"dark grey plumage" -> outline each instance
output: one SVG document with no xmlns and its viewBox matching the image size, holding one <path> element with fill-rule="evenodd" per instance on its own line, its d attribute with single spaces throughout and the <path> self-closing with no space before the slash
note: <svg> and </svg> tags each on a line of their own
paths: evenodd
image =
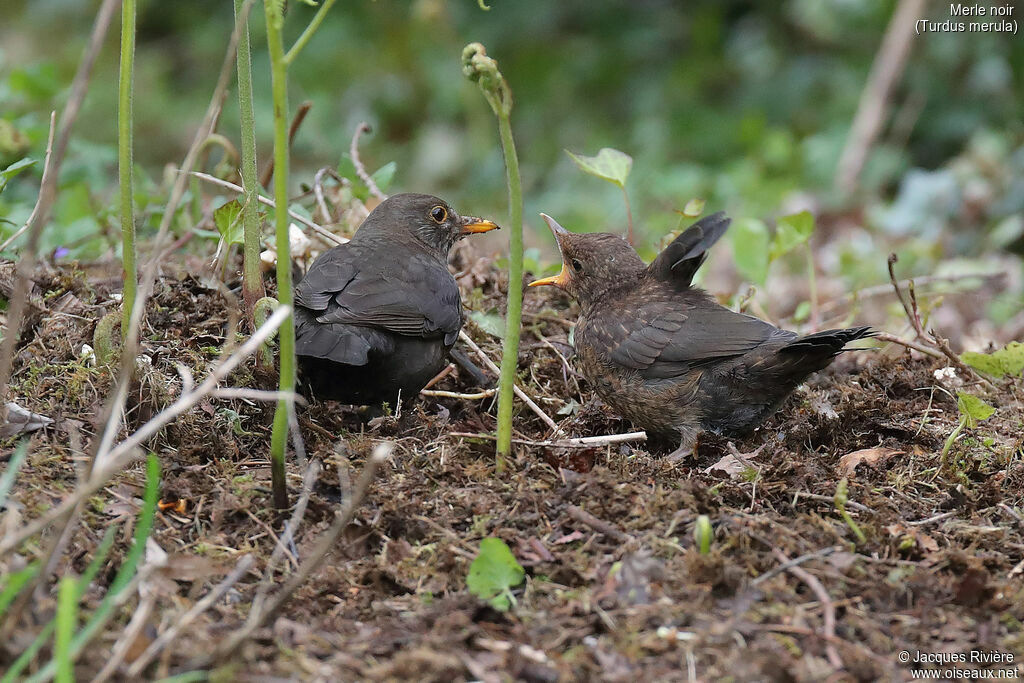
<svg viewBox="0 0 1024 683">
<path fill-rule="evenodd" d="M 376 404 L 414 398 L 423 386 L 447 364 L 447 353 L 458 336 L 463 320 L 459 289 L 446 264 L 450 246 L 465 235 L 497 228 L 494 223 L 473 217 L 462 217 L 443 200 L 424 194 L 398 194 L 384 201 L 366 218 L 349 243 L 332 248 L 316 259 L 295 290 L 296 351 L 302 384 L 317 397 L 362 405 Z"/>
<path fill-rule="evenodd" d="M 560 286 L 577 299 L 582 310 L 573 339 L 582 370 L 602 398 L 620 414 L 649 431 L 678 435 L 685 451 L 701 429 L 734 436 L 748 432 L 774 412 L 789 393 L 810 374 L 827 366 L 848 342 L 873 334 L 868 327 L 830 330 L 802 337 L 747 314 L 737 313 L 716 303 L 704 290 L 692 287 L 692 277 L 706 258 L 706 251 L 725 233 L 730 221 L 721 212 L 699 221 L 673 241 L 650 265 L 645 265 L 633 249 L 618 236 L 607 234 L 572 234 L 544 215 L 557 239 L 564 263 L 561 274 L 532 283 Z"/>
</svg>

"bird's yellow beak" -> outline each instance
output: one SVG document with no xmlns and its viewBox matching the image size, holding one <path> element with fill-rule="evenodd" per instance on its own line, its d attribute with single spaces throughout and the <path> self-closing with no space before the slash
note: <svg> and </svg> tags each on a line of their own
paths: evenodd
<svg viewBox="0 0 1024 683">
<path fill-rule="evenodd" d="M 563 262 L 561 270 L 557 275 L 552 276 L 536 280 L 527 285 L 530 287 L 550 285 L 563 288 L 567 285 L 569 277 L 569 272 L 565 264 Z"/>
<path fill-rule="evenodd" d="M 462 218 L 461 234 L 464 235 L 482 233 L 501 228 L 497 224 L 489 220 L 479 218 L 477 217 L 467 216 Z"/>
<path fill-rule="evenodd" d="M 528 284 L 529 287 L 549 285 L 558 287 L 564 289 L 568 283 L 570 275 L 569 271 L 564 262 L 564 256 L 561 270 L 557 275 L 539 279 Z M 546 214 L 542 213 L 540 215 L 546 222 L 556 239 L 560 252 L 562 248 L 561 242 L 564 237 L 569 234 L 565 229 L 552 218 Z"/>
</svg>

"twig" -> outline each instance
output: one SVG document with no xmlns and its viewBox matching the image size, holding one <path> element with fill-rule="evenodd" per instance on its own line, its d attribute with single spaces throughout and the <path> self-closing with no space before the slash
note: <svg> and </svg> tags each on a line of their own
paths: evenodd
<svg viewBox="0 0 1024 683">
<path fill-rule="evenodd" d="M 830 546 L 814 552 L 803 555 L 788 561 L 762 574 L 751 581 L 751 587 L 757 586 L 775 576 L 792 568 L 811 560 L 828 556 L 841 549 L 839 546 Z"/>
<path fill-rule="evenodd" d="M 839 656 L 832 641 L 835 637 L 835 607 L 826 589 L 816 577 L 800 567 L 794 565 L 787 568 L 787 571 L 805 583 L 816 595 L 822 604 L 824 615 L 824 625 L 823 629 L 826 642 L 825 647 L 827 656 L 831 665 L 838 670 L 843 668 L 843 661 Z M 772 551 L 781 562 L 787 563 L 791 560 L 784 553 L 776 548 Z"/>
<path fill-rule="evenodd" d="M 944 355 L 932 348 L 927 347 L 912 341 L 906 340 L 892 334 L 883 332 L 879 332 L 873 337 L 879 341 L 897 344 L 917 351 L 932 357 L 942 359 Z"/>
<path fill-rule="evenodd" d="M 362 134 L 371 132 L 371 127 L 365 122 L 361 122 L 356 128 L 350 144 L 350 156 L 357 174 L 374 196 L 383 201 L 388 197 L 382 192 L 373 179 L 367 172 L 361 161 L 359 156 L 358 145 L 359 140 Z"/>
<path fill-rule="evenodd" d="M 80 502 L 103 488 L 114 474 L 142 455 L 139 446 L 170 422 L 189 410 L 205 396 L 212 392 L 220 381 L 226 377 L 247 357 L 256 351 L 259 347 L 280 325 L 290 311 L 290 307 L 281 305 L 255 333 L 230 356 L 214 368 L 204 381 L 191 392 L 185 393 L 176 401 L 155 416 L 101 459 L 97 458 L 89 479 L 59 505 L 16 532 L 5 535 L 0 543 L 0 558 L 65 514 Z"/>
<path fill-rule="evenodd" d="M 323 215 L 323 220 L 328 223 L 334 221 L 327 206 L 323 191 L 323 179 L 326 174 L 331 177 L 342 186 L 348 184 L 348 180 L 339 176 L 337 172 L 331 167 L 323 167 L 317 171 L 314 175 L 313 191 L 318 205 Z"/>
<path fill-rule="evenodd" d="M 225 644 L 219 647 L 212 658 L 205 657 L 195 667 L 202 668 L 208 665 L 208 660 L 225 658 L 233 653 L 268 619 L 273 616 L 300 586 L 305 583 L 336 545 L 357 511 L 361 506 L 381 464 L 389 458 L 394 447 L 392 442 L 379 443 L 365 465 L 351 497 L 346 504 L 343 510 L 339 511 L 328 530 L 324 532 L 313 551 L 289 580 L 266 604 L 262 609 L 251 611 L 248 620 Z"/>
<path fill-rule="evenodd" d="M 955 283 L 966 280 L 978 280 L 982 283 L 997 286 L 1001 283 L 1005 283 L 1007 275 L 1004 271 L 999 273 L 974 273 L 943 276 L 924 276 L 916 278 L 913 281 L 916 287 L 940 283 Z M 885 295 L 892 291 L 892 284 L 878 284 L 845 294 L 822 304 L 821 311 L 823 315 L 829 314 L 836 309 L 855 300 L 859 300 Z M 905 279 L 900 281 L 900 285 L 908 286 L 911 280 Z"/>
<path fill-rule="evenodd" d="M 312 106 L 312 101 L 305 101 L 298 107 L 290 125 L 288 136 L 288 145 L 290 148 L 298 131 Z M 273 177 L 274 169 L 274 160 L 272 156 L 267 164 L 263 175 L 260 182 L 262 187 L 268 187 Z"/>
<path fill-rule="evenodd" d="M 308 405 L 304 396 L 294 392 L 283 392 L 275 390 L 261 390 L 245 388 L 228 387 L 215 389 L 211 394 L 212 398 L 233 399 L 246 399 L 259 401 L 274 402 L 281 400 L 294 401 L 301 405 Z"/>
<path fill-rule="evenodd" d="M 156 603 L 156 595 L 147 581 L 139 584 L 140 600 L 133 613 L 129 623 L 125 626 L 111 651 L 111 655 L 102 668 L 92 680 L 92 683 L 103 683 L 117 670 L 124 660 L 129 650 L 135 643 L 143 628 L 148 624 L 150 616 Z"/>
<path fill-rule="evenodd" d="M 799 498 L 807 498 L 813 500 L 834 504 L 834 497 L 806 492 L 801 492 L 794 493 L 793 505 L 795 506 Z M 853 509 L 873 514 L 874 511 L 869 507 L 854 501 L 847 501 L 846 506 Z"/>
<path fill-rule="evenodd" d="M 180 632 L 214 604 L 249 571 L 255 562 L 254 557 L 248 554 L 241 557 L 233 571 L 227 576 L 169 628 L 152 642 L 146 649 L 130 666 L 128 672 L 128 677 L 138 677 L 145 668 Z"/>
<path fill-rule="evenodd" d="M 312 221 L 289 209 L 289 216 L 298 222 L 313 230 L 319 235 L 337 244 L 346 244 L 349 240 L 334 234 Z M 217 185 L 225 189 L 229 189 L 237 192 L 243 196 L 245 192 L 243 187 L 205 173 L 193 171 L 189 174 L 210 184 Z M 272 208 L 277 206 L 273 199 L 257 194 L 258 201 L 263 204 Z"/>
<path fill-rule="evenodd" d="M 560 429 L 558 425 L 517 385 L 513 385 L 513 389 L 516 395 L 552 430 L 552 434 L 557 433 Z M 489 370 L 496 375 L 500 375 L 500 371 L 497 365 L 494 364 L 486 354 L 464 331 L 460 330 L 459 337 L 463 341 L 475 352 Z"/>
<path fill-rule="evenodd" d="M 921 526 L 941 521 L 954 516 L 957 513 L 954 511 L 949 511 L 924 519 L 905 522 L 909 526 Z"/>
<path fill-rule="evenodd" d="M 894 264 L 898 261 L 898 257 L 895 253 L 891 253 L 888 258 L 888 269 L 891 283 L 899 300 L 903 307 L 907 317 L 919 340 L 925 341 L 935 348 L 955 365 L 965 377 L 969 377 L 990 389 L 995 389 L 993 384 L 975 372 L 972 368 L 962 361 L 958 355 L 954 353 L 945 339 L 940 336 L 932 329 L 926 334 L 919 314 L 913 280 L 909 280 L 907 289 L 909 298 L 905 298 L 894 273 Z M 911 2 L 916 0 L 905 0 L 905 2 Z"/>
<path fill-rule="evenodd" d="M 888 100 L 905 67 L 914 38 L 916 20 L 922 15 L 925 4 L 924 0 L 902 0 L 891 18 L 878 53 L 873 63 L 867 84 L 862 92 L 857 111 L 836 172 L 836 187 L 847 195 L 856 189 L 858 180 L 871 148 L 881 129 L 888 106 Z"/>
<path fill-rule="evenodd" d="M 431 379 L 427 383 L 421 391 L 430 389 L 451 373 L 455 369 L 455 365 L 450 362 L 447 366 Z"/>
<path fill-rule="evenodd" d="M 50 117 L 50 123 L 49 130 L 45 152 L 43 168 L 41 179 L 41 186 L 49 181 L 50 176 L 52 175 L 51 166 L 52 151 L 56 124 L 56 112 L 52 111 Z M 39 211 L 40 205 L 40 200 L 44 197 L 41 189 L 37 201 L 24 225 L 0 245 L 0 251 L 4 250 L 14 241 L 31 227 Z"/>
<path fill-rule="evenodd" d="M 419 392 L 421 396 L 449 398 L 467 400 L 480 400 L 494 396 L 497 392 L 497 389 L 489 389 L 474 393 L 462 393 L 440 390 L 428 390 L 424 389 Z"/>
<path fill-rule="evenodd" d="M 547 440 L 537 441 L 513 438 L 513 443 L 537 447 L 568 448 L 590 448 L 633 441 L 644 441 L 648 438 L 646 432 L 640 431 L 618 434 L 574 438 L 555 440 Z M 496 436 L 491 434 L 463 432 L 452 432 L 449 436 L 467 438 L 477 438 L 495 440 Z"/>
<path fill-rule="evenodd" d="M 581 508 L 575 505 L 571 505 L 567 507 L 567 514 L 573 519 L 584 524 L 622 544 L 634 539 L 633 537 L 621 531 L 610 524 L 595 517 Z"/>
<path fill-rule="evenodd" d="M 53 114 L 39 194 L 28 223 L 29 237 L 16 266 L 16 276 L 13 292 L 9 299 L 3 336 L 0 346 L 0 419 L 7 419 L 6 398 L 15 350 L 19 340 L 28 297 L 29 279 L 35 265 L 40 237 L 57 194 L 57 182 L 74 124 L 87 91 L 96 57 L 100 51 L 116 8 L 120 4 L 118 0 L 104 0 L 97 14 L 92 33 L 73 81 L 67 103 L 61 115 L 56 135 L 53 134 Z"/>
</svg>

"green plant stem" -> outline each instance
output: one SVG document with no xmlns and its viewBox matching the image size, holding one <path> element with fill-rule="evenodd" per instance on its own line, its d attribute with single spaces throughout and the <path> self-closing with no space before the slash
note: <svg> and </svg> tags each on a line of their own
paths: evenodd
<svg viewBox="0 0 1024 683">
<path fill-rule="evenodd" d="M 313 18 L 293 45 L 283 57 L 283 62 L 285 67 L 291 65 L 310 40 L 323 21 L 327 13 L 334 4 L 336 0 L 323 0 L 322 4 Z"/>
<path fill-rule="evenodd" d="M 73 658 L 71 652 L 71 639 L 77 619 L 78 594 L 76 578 L 66 577 L 59 582 L 58 603 L 54 641 L 54 658 L 56 662 L 56 669 L 54 680 L 58 683 L 73 683 L 74 679 L 73 666 Z"/>
<path fill-rule="evenodd" d="M 967 424 L 967 418 L 962 415 L 957 426 L 946 440 L 940 454 L 940 462 L 943 467 L 948 466 L 948 454 L 953 444 Z"/>
<path fill-rule="evenodd" d="M 260 240 L 261 234 L 259 214 L 255 126 L 251 71 L 251 54 L 248 23 L 248 19 L 239 29 L 237 64 L 238 94 L 240 114 L 241 161 L 240 171 L 245 195 L 242 209 L 243 217 L 243 274 L 242 289 L 245 314 L 252 330 L 256 329 L 254 311 L 256 302 L 265 295 L 260 262 Z M 245 0 L 234 0 L 236 22 L 237 22 Z"/>
<path fill-rule="evenodd" d="M 624 184 L 619 187 L 621 187 L 622 192 L 627 213 L 628 228 L 627 239 L 630 245 L 634 245 L 634 236 L 633 219 L 629 197 Z"/>
<path fill-rule="evenodd" d="M 512 433 L 513 389 L 518 363 L 522 303 L 523 251 L 522 214 L 523 206 L 520 174 L 517 154 L 513 138 L 509 113 L 498 113 L 499 132 L 506 164 L 510 214 L 509 235 L 509 277 L 505 331 L 500 369 L 497 442 L 498 470 L 502 470 L 505 464 L 504 459 L 510 454 Z"/>
<path fill-rule="evenodd" d="M 124 280 L 122 300 L 122 334 L 126 336 L 136 296 L 138 279 L 135 246 L 135 231 L 133 207 L 133 76 L 136 26 L 136 0 L 122 0 L 122 9 L 118 117 L 118 163 L 119 173 L 123 276 Z"/>
<path fill-rule="evenodd" d="M 274 182 L 276 234 L 278 301 L 289 306 L 293 304 L 289 237 L 288 200 L 288 175 L 289 165 L 287 102 L 287 65 L 284 59 L 282 32 L 283 19 L 279 7 L 271 0 L 264 0 L 268 46 L 271 64 L 274 111 Z M 285 399 L 280 399 L 275 411 L 271 441 L 271 468 L 274 506 L 280 510 L 288 508 L 288 497 L 285 476 L 285 456 L 288 434 L 288 405 Z M 291 394 L 295 387 L 295 339 L 294 318 L 290 313 L 279 329 L 279 390 Z M 310 27 L 329 5 L 326 1 L 303 35 L 310 33 Z"/>
</svg>

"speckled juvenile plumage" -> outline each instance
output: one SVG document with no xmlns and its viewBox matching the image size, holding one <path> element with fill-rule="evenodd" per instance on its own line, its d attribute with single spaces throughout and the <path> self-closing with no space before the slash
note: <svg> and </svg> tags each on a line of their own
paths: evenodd
<svg viewBox="0 0 1024 683">
<path fill-rule="evenodd" d="M 322 253 L 295 289 L 296 351 L 302 383 L 315 396 L 363 406 L 387 401 L 394 407 L 398 398 L 411 399 L 444 367 L 463 322 L 459 289 L 447 266 L 447 254 L 453 244 L 465 235 L 495 229 L 494 223 L 473 217 L 461 217 L 444 200 L 425 194 L 398 194 L 379 204 L 360 226 L 351 241 Z"/>
<path fill-rule="evenodd" d="M 680 436 L 682 450 L 691 447 L 701 429 L 734 436 L 750 431 L 776 410 L 788 394 L 810 374 L 827 366 L 849 341 L 871 335 L 869 327 L 830 330 L 803 337 L 719 305 L 706 292 L 691 285 L 693 276 L 705 259 L 707 250 L 723 235 L 730 222 L 721 212 L 699 221 L 673 241 L 650 265 L 645 265 L 630 245 L 613 234 L 572 234 L 544 215 L 557 239 L 563 260 L 562 273 L 530 284 L 561 286 L 579 302 L 582 312 L 575 331 L 574 343 L 581 369 L 601 398 L 620 414 L 650 432 Z"/>
</svg>

